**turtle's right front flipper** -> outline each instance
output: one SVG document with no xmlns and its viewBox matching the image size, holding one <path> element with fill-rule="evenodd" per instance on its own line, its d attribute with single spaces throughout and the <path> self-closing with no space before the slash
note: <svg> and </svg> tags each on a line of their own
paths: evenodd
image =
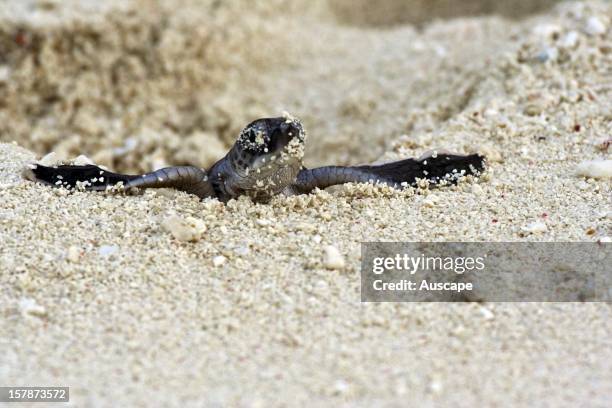
<svg viewBox="0 0 612 408">
<path fill-rule="evenodd" d="M 141 175 L 129 175 L 110 172 L 93 165 L 78 166 L 62 165 L 51 167 L 39 165 L 34 165 L 24 171 L 24 177 L 28 179 L 57 187 L 74 188 L 82 188 L 89 191 L 104 191 L 113 186 L 122 185 L 124 189 L 137 188 L 171 188 L 193 194 L 201 198 L 216 196 L 205 171 L 199 168 L 191 166 L 169 167 Z"/>
</svg>

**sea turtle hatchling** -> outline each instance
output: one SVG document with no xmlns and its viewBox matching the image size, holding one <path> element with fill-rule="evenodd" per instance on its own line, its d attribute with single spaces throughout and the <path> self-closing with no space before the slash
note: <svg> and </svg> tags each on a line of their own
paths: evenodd
<svg viewBox="0 0 612 408">
<path fill-rule="evenodd" d="M 37 164 L 31 165 L 24 171 L 24 176 L 28 179 L 58 187 L 73 188 L 95 191 L 102 191 L 116 187 L 121 189 L 172 188 L 196 195 L 201 198 L 215 197 L 224 202 L 242 195 L 248 195 L 255 201 L 266 201 L 276 194 L 292 195 L 308 193 L 317 188 L 321 189 L 344 183 L 380 183 L 399 189 L 416 185 L 419 179 L 425 179 L 431 184 L 438 184 L 445 180 L 452 184 L 463 175 L 477 175 L 484 170 L 485 158 L 479 154 L 457 155 L 440 151 L 427 154 L 418 159 L 408 159 L 377 165 L 343 166 L 327 166 L 310 169 L 305 168 L 302 163 L 306 133 L 300 121 L 288 114 L 283 117 L 258 119 L 246 126 L 229 152 L 208 170 L 192 166 L 167 167 L 142 175 L 117 174 L 93 165 L 61 165 L 49 167 Z"/>
</svg>

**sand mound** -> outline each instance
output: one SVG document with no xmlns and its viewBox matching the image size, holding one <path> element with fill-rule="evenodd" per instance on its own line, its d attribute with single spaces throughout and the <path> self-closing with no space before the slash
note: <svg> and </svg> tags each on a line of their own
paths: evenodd
<svg viewBox="0 0 612 408">
<path fill-rule="evenodd" d="M 556 0 L 516 0 L 509 2 L 503 2 L 492 0 L 463 0 L 459 3 L 452 0 L 380 0 L 373 3 L 367 0 L 335 0 L 330 2 L 331 9 L 340 22 L 356 25 L 371 26 L 386 26 L 407 23 L 423 24 L 437 18 L 455 18 L 459 16 L 494 14 L 517 18 L 543 11 L 558 1 Z"/>
<path fill-rule="evenodd" d="M 257 101 L 258 90 L 257 77 L 264 70 L 273 70 L 268 61 L 273 55 L 281 61 L 285 59 L 284 42 L 278 35 L 287 24 L 283 19 L 291 10 L 282 11 L 281 2 L 270 2 L 266 6 L 250 7 L 250 13 L 241 13 L 248 2 L 221 3 L 213 1 L 177 1 L 158 2 L 143 0 L 100 2 L 58 1 L 11 2 L 0 16 L 0 49 L 2 56 L 0 86 L 0 141 L 16 140 L 40 153 L 55 150 L 62 155 L 86 153 L 102 164 L 113 165 L 125 170 L 144 170 L 161 161 L 184 162 L 193 158 L 183 153 L 180 145 L 183 139 L 196 138 L 203 157 L 194 164 L 209 165 L 211 161 L 204 151 L 208 139 L 217 138 L 223 145 L 232 142 L 240 128 L 251 119 L 262 115 L 267 106 Z M 234 21 L 240 11 L 240 22 Z M 249 92 L 238 92 L 247 87 Z"/>
<path fill-rule="evenodd" d="M 318 2 L 302 14 L 265 8 L 248 13 L 249 24 L 224 24 L 243 4 L 187 3 L 170 13 L 165 2 L 114 3 L 86 24 L 79 13 L 72 21 L 64 3 L 54 3 L 55 22 L 44 18 L 35 31 L 30 14 L 19 23 L 17 7 L 12 12 L 13 26 L 0 25 L 4 59 L 0 68 L 0 137 L 42 152 L 52 148 L 66 155 L 85 153 L 118 169 L 148 169 L 163 161 L 214 160 L 210 147 L 219 154 L 247 118 L 287 109 L 301 116 L 310 131 L 308 160 L 346 162 L 416 156 L 438 146 L 461 152 L 480 151 L 489 156 L 489 170 L 484 177 L 442 190 L 397 192 L 365 185 L 276 200 L 264 206 L 243 198 L 224 204 L 162 189 L 131 197 L 67 192 L 20 180 L 20 170 L 36 154 L 13 144 L 0 144 L 0 309 L 5 320 L 0 330 L 5 349 L 0 371 L 4 383 L 70 385 L 72 401 L 78 405 L 272 405 L 338 404 L 361 406 L 419 403 L 433 405 L 605 405 L 612 392 L 610 377 L 612 312 L 606 304 L 363 304 L 359 302 L 360 241 L 515 241 L 607 241 L 612 234 L 611 186 L 609 177 L 589 178 L 584 164 L 609 159 L 612 97 L 607 80 L 611 63 L 612 9 L 608 3 L 567 3 L 543 15 L 511 22 L 494 16 L 433 23 L 419 31 L 410 25 L 378 30 L 347 26 Z M 243 41 L 256 47 L 244 52 Z"/>
<path fill-rule="evenodd" d="M 52 150 L 63 156 L 86 154 L 99 163 L 126 171 L 144 171 L 165 164 L 195 164 L 207 166 L 219 158 L 246 122 L 288 110 L 304 115 L 313 136 L 309 155 L 313 164 L 327 161 L 356 162 L 374 159 L 384 152 L 388 141 L 412 129 L 415 108 L 434 109 L 433 126 L 459 108 L 483 62 L 473 54 L 494 56 L 510 30 L 506 22 L 492 18 L 480 24 L 469 23 L 453 29 L 454 37 L 447 34 L 448 27 L 431 26 L 421 36 L 411 27 L 397 28 L 382 34 L 338 27 L 335 21 L 354 18 L 349 14 L 365 8 L 348 6 L 343 0 L 291 2 L 276 0 L 253 6 L 250 1 L 153 1 L 141 0 L 98 2 L 40 0 L 9 3 L 0 14 L 0 101 L 0 141 L 15 140 L 43 155 Z M 420 2 L 386 2 L 369 9 L 367 15 L 403 15 L 397 4 L 410 4 L 409 10 L 425 18 L 424 10 L 440 14 Z M 464 8 L 471 13 L 498 11 L 484 4 L 479 8 Z M 355 63 L 367 55 L 368 64 Z M 477 38 L 479 47 L 467 47 Z M 440 1 L 439 8 L 452 9 Z M 548 3 L 544 1 L 535 3 L 538 8 Z"/>
</svg>

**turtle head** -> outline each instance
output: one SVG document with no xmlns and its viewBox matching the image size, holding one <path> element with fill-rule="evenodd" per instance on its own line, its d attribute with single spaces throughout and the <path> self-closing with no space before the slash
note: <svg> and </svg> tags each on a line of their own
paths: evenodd
<svg viewBox="0 0 612 408">
<path fill-rule="evenodd" d="M 300 121 L 286 113 L 283 117 L 257 119 L 243 129 L 229 155 L 230 164 L 238 177 L 240 188 L 248 193 L 252 191 L 260 192 L 278 193 L 293 182 L 301 168 L 304 151 L 304 143 L 306 134 Z"/>
<path fill-rule="evenodd" d="M 251 155 L 255 160 L 250 164 L 255 164 L 256 159 L 279 154 L 287 147 L 291 144 L 303 144 L 305 135 L 302 125 L 298 119 L 287 116 L 288 117 L 267 118 L 259 119 L 254 121 L 249 124 L 242 130 L 236 143 L 245 155 Z"/>
</svg>

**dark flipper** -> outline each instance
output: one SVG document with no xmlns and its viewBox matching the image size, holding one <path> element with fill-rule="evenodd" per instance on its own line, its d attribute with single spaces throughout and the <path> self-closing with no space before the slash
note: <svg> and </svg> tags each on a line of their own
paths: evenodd
<svg viewBox="0 0 612 408">
<path fill-rule="evenodd" d="M 34 165 L 24 171 L 24 176 L 31 180 L 58 187 L 73 188 L 82 188 L 89 191 L 104 191 L 113 186 L 120 184 L 126 189 L 135 188 L 172 188 L 194 194 L 202 198 L 215 196 L 212 186 L 208 180 L 206 172 L 199 168 L 190 166 L 172 167 L 162 169 L 142 175 L 129 175 L 110 172 L 93 165 L 78 166 L 64 165 L 53 167 Z"/>
<path fill-rule="evenodd" d="M 456 183 L 457 179 L 466 175 L 477 175 L 485 169 L 485 158 L 477 154 L 467 155 L 439 154 L 435 157 L 431 156 L 419 160 L 415 159 L 409 159 L 378 165 L 372 165 L 348 167 L 338 166 L 329 166 L 312 169 L 304 169 L 299 173 L 294 188 L 298 191 L 304 193 L 310 192 L 315 188 L 323 189 L 329 186 L 352 182 L 359 183 L 381 183 L 397 188 L 416 185 L 418 179 L 425 179 L 433 184 L 437 184 L 445 180 L 450 183 Z"/>
<path fill-rule="evenodd" d="M 57 187 L 76 188 L 80 182 L 84 189 L 94 191 L 104 191 L 109 186 L 113 186 L 121 182 L 125 187 L 132 180 L 140 176 L 119 174 L 110 172 L 93 165 L 74 166 L 66 165 L 61 165 L 54 167 L 49 167 L 41 165 L 33 165 L 31 169 L 24 170 L 24 176 L 28 179 Z"/>
</svg>

